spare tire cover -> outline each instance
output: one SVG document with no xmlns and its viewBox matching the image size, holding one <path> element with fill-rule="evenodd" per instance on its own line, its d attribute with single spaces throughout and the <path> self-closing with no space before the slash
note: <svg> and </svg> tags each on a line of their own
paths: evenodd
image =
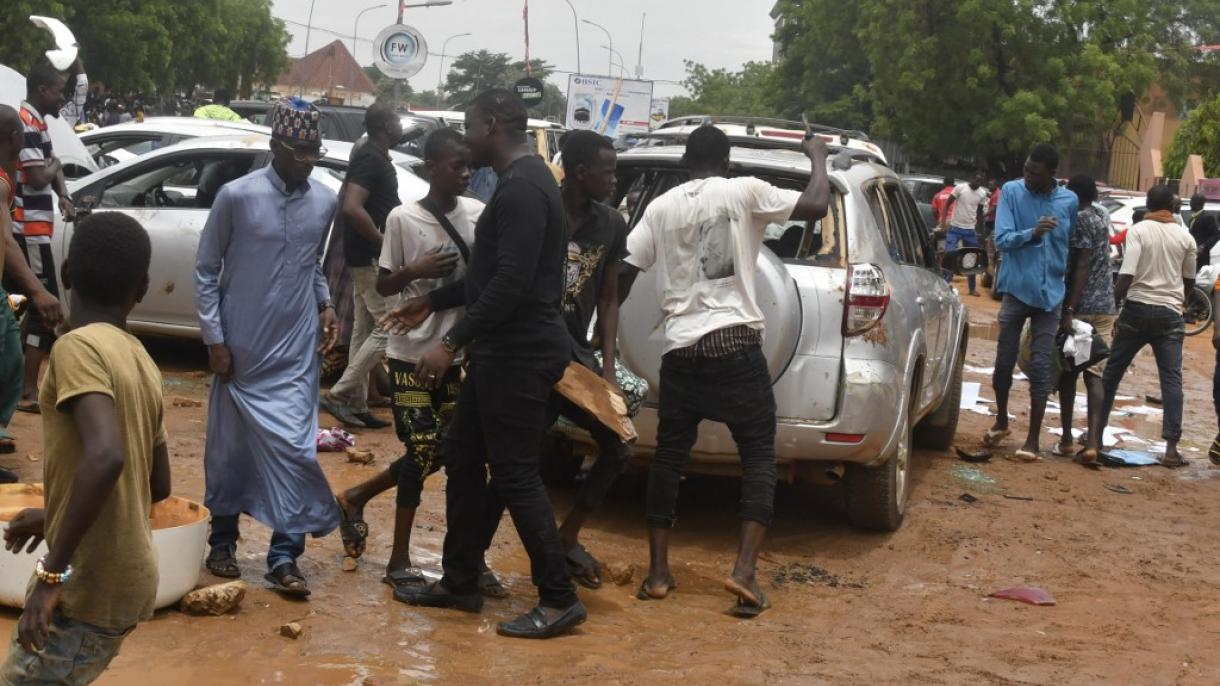
<svg viewBox="0 0 1220 686">
<path fill-rule="evenodd" d="M 765 317 L 766 329 L 763 338 L 763 349 L 773 383 L 784 373 L 795 354 L 803 322 L 803 315 L 799 292 L 784 263 L 764 246 L 760 251 L 755 277 L 757 302 Z M 659 372 L 665 345 L 663 319 L 657 288 L 657 271 L 653 270 L 639 275 L 631 291 L 631 295 L 621 308 L 618 346 L 624 365 L 650 382 L 650 399 L 656 400 L 659 389 Z"/>
</svg>

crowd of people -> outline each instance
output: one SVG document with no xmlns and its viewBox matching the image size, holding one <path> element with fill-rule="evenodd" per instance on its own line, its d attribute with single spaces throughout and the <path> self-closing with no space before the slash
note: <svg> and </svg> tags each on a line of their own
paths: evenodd
<svg viewBox="0 0 1220 686">
<path fill-rule="evenodd" d="M 295 98 L 277 102 L 270 117 L 272 164 L 225 185 L 212 206 L 197 252 L 195 301 L 212 373 L 205 446 L 205 503 L 212 513 L 206 568 L 219 578 L 241 576 L 236 555 L 241 514 L 272 528 L 265 580 L 284 596 L 306 598 L 312 591 L 298 563 L 308 537 L 340 532 L 346 554 L 360 558 L 370 535 L 363 508 L 376 495 L 397 488 L 392 552 L 383 577 L 397 600 L 413 605 L 479 612 L 485 598 L 506 595 L 485 555 L 506 510 L 530 559 L 538 606 L 496 628 L 506 637 L 547 638 L 568 632 L 588 617 L 574 586 L 600 587 L 602 566 L 580 542 L 580 532 L 627 463 L 631 447 L 593 414 L 556 393 L 555 385 L 571 365 L 583 366 L 638 405 L 647 385 L 617 361 L 618 310 L 640 271 L 658 271 L 658 294 L 666 293 L 658 450 L 647 488 L 650 570 L 637 592 L 641 600 L 663 600 L 677 585 L 667 557 L 680 479 L 701 420 L 728 422 L 742 455 L 741 543 L 725 583 L 735 615 L 755 616 L 770 607 L 754 569 L 774 509 L 776 408 L 760 346 L 765 321 L 753 295 L 753 271 L 767 224 L 789 220 L 817 221 L 828 212 L 827 147 L 815 138 L 803 144 L 814 170 L 804 192 L 781 189 L 754 178 L 728 178 L 730 145 L 725 133 L 708 125 L 690 135 L 685 156 L 692 180 L 655 199 L 630 235 L 621 213 L 603 203 L 615 193 L 617 155 L 610 141 L 590 131 L 571 134 L 563 145 L 563 186 L 527 143 L 527 110 L 516 93 L 497 89 L 480 94 L 466 109 L 465 134 L 443 128 L 425 142 L 428 194 L 401 205 L 387 151 L 401 125 L 391 109 L 374 105 L 366 114 L 367 133 L 339 196 L 309 178 L 324 152 L 317 107 Z M 33 411 L 43 417 L 45 508 L 22 511 L 4 532 L 7 549 L 32 551 L 44 538 L 50 551 L 38 562 L 0 683 L 89 682 L 101 674 L 137 623 L 151 617 L 157 577 L 148 517 L 152 503 L 168 497 L 171 487 L 160 373 L 140 342 L 126 331 L 126 317 L 149 288 L 150 241 L 142 225 L 124 214 L 96 211 L 78 222 L 59 270 L 46 250 L 56 210 L 69 220 L 74 214 L 44 121 L 64 106 L 65 76 L 43 63 L 27 75 L 27 96 L 19 111 L 0 106 L 0 190 L 5 280 L 33 302 L 21 335 L 9 308 L 3 308 L 0 425 L 6 426 L 23 393 L 24 357 L 48 356 Z M 335 494 L 317 460 L 318 408 L 362 421 L 374 418 L 362 402 L 369 372 L 385 355 L 393 383 L 393 424 L 405 448 L 401 458 L 366 482 Z M 540 439 L 560 414 L 590 431 L 600 451 L 570 510 L 558 524 L 539 472 Z M 320 390 L 320 356 L 336 344 L 339 324 L 319 259 L 333 219 L 341 222 L 361 325 L 350 351 L 349 374 L 325 395 Z M 411 560 L 410 535 L 424 480 L 443 466 L 447 475 L 443 577 L 432 583 Z M 696 259 L 701 239 L 737 244 L 726 273 L 677 268 Z M 492 167 L 499 179 L 487 205 L 467 195 L 473 167 Z M 62 284 L 72 301 L 66 323 L 57 293 Z"/>
<path fill-rule="evenodd" d="M 665 599 L 678 584 L 668 556 L 680 480 L 702 420 L 728 424 L 742 464 L 740 548 L 725 583 L 736 616 L 755 617 L 771 606 L 754 569 L 774 511 L 776 407 L 761 346 L 764 322 L 753 291 L 754 269 L 766 225 L 825 217 L 829 200 L 825 145 L 813 137 L 802 145 L 813 170 L 804 191 L 784 190 L 750 177 L 729 178 L 729 139 L 712 125 L 690 133 L 684 159 L 691 179 L 651 201 L 630 234 L 621 213 L 604 202 L 615 196 L 617 155 L 610 141 L 592 132 L 572 132 L 562 144 L 563 185 L 528 144 L 526 107 L 513 92 L 496 89 L 480 94 L 466 109 L 465 132 L 439 129 L 423 145 L 429 192 L 403 205 L 388 150 L 402 134 L 399 117 L 385 105 L 371 106 L 343 188 L 337 195 L 309 178 L 324 153 L 318 109 L 296 98 L 277 102 L 270 115 L 272 163 L 224 186 L 214 201 L 196 253 L 195 302 L 212 373 L 204 454 L 206 506 L 213 512 L 205 567 L 216 577 L 237 579 L 241 514 L 272 529 L 264 576 L 274 591 L 298 599 L 312 594 L 299 562 L 307 538 L 339 532 L 346 556 L 361 558 L 370 535 L 364 508 L 377 495 L 396 489 L 391 553 L 382 577 L 395 599 L 411 605 L 479 612 L 486 598 L 507 595 L 486 555 L 506 510 L 530 560 L 538 606 L 497 627 L 506 637 L 547 638 L 568 632 L 588 618 L 575 586 L 601 587 L 602 564 L 581 542 L 580 533 L 627 463 L 632 447 L 592 413 L 555 392 L 570 365 L 582 366 L 637 406 L 647 386 L 617 359 L 618 311 L 641 271 L 656 271 L 664 318 L 656 451 L 648 479 L 649 569 L 636 594 L 644 602 Z M 46 63 L 27 75 L 27 96 L 19 110 L 0 106 L 0 204 L 0 277 L 31 301 L 23 329 L 7 306 L 0 309 L 0 453 L 16 450 L 6 426 L 17 408 L 43 415 L 45 508 L 21 512 L 4 533 L 9 550 L 30 550 L 46 539 L 0 683 L 31 683 L 71 674 L 75 684 L 99 676 L 137 623 L 151 616 L 157 576 L 148 521 L 150 507 L 172 491 L 160 373 L 125 321 L 148 288 L 151 247 L 145 228 L 127 215 L 97 211 L 78 223 L 59 269 L 49 248 L 55 213 L 74 217 L 44 118 L 63 115 L 68 79 Z M 1038 462 L 1043 416 L 1052 390 L 1060 394 L 1065 435 L 1053 450 L 1095 468 L 1120 382 L 1138 351 L 1150 345 L 1160 373 L 1166 467 L 1181 465 L 1183 302 L 1200 258 L 1220 237 L 1214 216 L 1196 211 L 1189 232 L 1176 219 L 1177 197 L 1166 185 L 1147 191 L 1147 214 L 1127 231 L 1117 281 L 1111 276 L 1109 227 L 1091 177 L 1057 183 L 1058 154 L 1041 144 L 1028 153 L 1023 176 L 991 192 L 981 174 L 940 197 L 938 217 L 951 247 L 977 245 L 976 227 L 993 222 L 995 247 L 1004 259 L 994 287 L 1003 296 L 993 381 L 999 414 L 983 441 L 994 447 L 1011 435 L 1008 400 L 1024 334 L 1029 340 L 1030 426 L 1015 459 Z M 335 493 L 316 459 L 319 408 L 351 426 L 394 426 L 403 455 L 369 480 Z M 570 511 L 558 521 L 538 472 L 542 436 L 560 415 L 589 431 L 599 451 Z M 357 315 L 346 372 L 326 393 L 320 388 L 320 359 L 339 339 L 339 323 L 320 259 L 332 223 L 340 232 Z M 425 480 L 444 466 L 447 477 L 442 577 L 432 582 L 412 559 L 411 534 Z M 376 417 L 368 403 L 370 374 L 386 359 L 392 386 L 392 422 Z M 1089 420 L 1078 451 L 1072 439 L 1073 398 L 1084 374 Z M 486 205 L 467 193 L 474 167 L 493 168 L 498 181 Z M 733 246 L 730 265 L 699 263 L 702 240 Z M 1090 346 L 1086 360 L 1062 354 L 1068 339 Z M 71 319 L 64 322 L 59 287 L 69 289 Z M 77 64 L 67 93 L 78 94 L 84 74 Z M 200 116 L 224 116 L 221 95 Z M 1220 463 L 1220 435 L 1209 454 Z"/>
</svg>

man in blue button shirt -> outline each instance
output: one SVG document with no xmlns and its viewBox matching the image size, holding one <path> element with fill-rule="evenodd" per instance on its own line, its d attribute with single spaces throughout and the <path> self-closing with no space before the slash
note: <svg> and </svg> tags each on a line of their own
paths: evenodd
<svg viewBox="0 0 1220 686">
<path fill-rule="evenodd" d="M 997 278 L 996 291 L 1003 295 L 993 385 L 997 398 L 998 418 L 983 440 L 986 445 L 993 445 L 1011 434 L 1008 424 L 1008 401 L 1025 322 L 1029 320 L 1032 334 L 1031 359 L 1028 369 L 1031 400 L 1029 429 L 1025 444 L 1014 455 L 1022 461 L 1036 462 L 1041 460 L 1038 442 L 1047 399 L 1052 389 L 1051 358 L 1065 294 L 1065 275 L 1071 235 L 1078 208 L 1076 195 L 1056 183 L 1055 174 L 1059 162 L 1056 150 L 1046 143 L 1032 148 L 1024 167 L 1024 178 L 1003 185 L 996 216 L 995 244 L 1002 257 L 1002 268 Z"/>
</svg>

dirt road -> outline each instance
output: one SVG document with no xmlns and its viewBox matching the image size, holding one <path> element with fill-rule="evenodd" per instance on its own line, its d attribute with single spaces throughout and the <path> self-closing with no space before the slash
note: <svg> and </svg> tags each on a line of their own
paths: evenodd
<svg viewBox="0 0 1220 686">
<path fill-rule="evenodd" d="M 1209 397 L 1214 355 L 1206 335 L 1188 341 L 1186 440 L 1191 466 L 1173 473 L 1160 467 L 1095 473 L 1054 457 L 1039 465 L 1020 465 L 999 459 L 974 468 L 945 453 L 919 453 L 907 522 L 892 536 L 853 531 L 833 510 L 830 494 L 782 485 L 777 520 L 761 570 L 776 608 L 751 622 L 728 617 L 729 598 L 719 587 L 734 552 L 737 487 L 731 479 L 693 477 L 684 482 L 673 555 L 681 588 L 666 602 L 638 602 L 631 584 L 581 592 L 591 618 L 576 635 L 541 644 L 497 638 L 493 624 L 529 608 L 533 598 L 526 559 L 507 520 L 489 559 L 513 593 L 510 600 L 489 602 L 481 617 L 396 604 L 379 580 L 388 551 L 393 496 L 381 497 L 365 511 L 374 531 L 359 571 L 341 572 L 338 537 L 310 541 L 302 566 L 315 589 L 312 603 L 283 602 L 261 584 L 268 531 L 247 521 L 239 557 L 250 591 L 238 615 L 196 619 L 168 609 L 138 628 L 100 684 L 176 684 L 218 686 L 257 684 L 753 684 L 1213 684 L 1220 681 L 1220 580 L 1215 551 L 1220 550 L 1220 473 L 1204 457 L 1216 426 Z M 647 559 L 642 511 L 644 478 L 630 475 L 622 480 L 588 531 L 588 548 L 615 567 L 635 566 L 635 584 Z M 176 494 L 201 500 L 204 408 L 180 408 L 167 401 Z M 206 400 L 205 357 L 197 347 L 149 342 L 166 372 L 166 397 Z M 435 570 L 444 529 L 442 476 L 429 481 L 414 538 L 416 562 Z M 390 462 L 402 447 L 389 430 L 361 434 L 361 444 L 378 454 L 372 467 L 349 465 L 341 456 L 322 455 L 322 464 L 336 489 L 361 480 Z M 14 423 L 21 447 L 16 459 L 4 460 L 29 480 L 39 480 L 41 444 L 36 418 L 23 414 Z M 1055 595 L 1057 606 L 1037 607 L 985 598 L 990 591 L 1022 584 L 1038 585 Z M 1159 395 L 1151 357 L 1142 357 L 1120 391 L 1129 396 Z M 963 445 L 976 444 L 989 418 L 966 412 L 958 437 Z M 995 344 L 977 335 L 970 346 L 970 365 L 990 368 Z M 995 319 L 993 304 L 969 299 L 979 334 Z M 1015 428 L 1023 430 L 1027 395 L 1020 383 L 1014 394 Z M 299 620 L 305 633 L 296 641 L 279 636 L 278 626 Z M 1146 439 L 1160 435 L 1157 424 L 1129 423 Z M 554 492 L 556 507 L 567 510 L 571 493 Z M 991 397 L 988 378 L 967 373 Z M 0 613 L 6 633 L 18 614 Z M 1112 493 L 1105 484 L 1125 485 L 1132 494 Z M 972 505 L 958 499 L 965 492 L 978 498 Z"/>
</svg>

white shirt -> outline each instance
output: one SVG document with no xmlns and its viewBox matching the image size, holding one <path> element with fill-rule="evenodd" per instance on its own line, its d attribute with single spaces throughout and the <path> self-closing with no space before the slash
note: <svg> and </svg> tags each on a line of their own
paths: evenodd
<svg viewBox="0 0 1220 686">
<path fill-rule="evenodd" d="M 437 220 L 416 201 L 395 207 L 388 216 L 378 267 L 394 272 L 398 271 L 436 249 L 461 254 L 457 247 Z M 388 357 L 416 365 L 425 352 L 439 343 L 446 333 L 464 314 L 464 308 L 455 308 L 433 314 L 420 326 L 402 335 L 388 335 L 386 352 Z M 459 196 L 457 207 L 446 216 L 470 249 L 473 250 L 476 223 L 484 208 L 483 203 L 475 199 Z M 438 279 L 422 279 L 413 281 L 401 292 L 404 298 L 424 295 L 440 287 L 461 280 L 468 266 L 460 256 L 456 268 L 448 276 Z M 459 355 L 455 360 L 455 364 L 462 360 Z"/>
<path fill-rule="evenodd" d="M 990 191 L 981 185 L 976 189 L 971 189 L 968 183 L 964 183 L 957 186 L 950 197 L 955 203 L 950 222 L 952 227 L 974 229 L 977 223 L 979 207 L 990 199 Z"/>
<path fill-rule="evenodd" d="M 644 272 L 658 266 L 657 292 L 665 318 L 666 352 L 693 345 L 710 332 L 742 324 L 761 331 L 765 328 L 764 317 L 755 300 L 755 269 L 766 226 L 789 220 L 801 193 L 778 188 L 754 177 L 727 178 L 715 177 L 686 182 L 653 201 L 628 237 L 626 262 Z"/>
<path fill-rule="evenodd" d="M 1126 235 L 1124 259 L 1118 274 L 1132 276 L 1133 280 L 1127 295 L 1129 301 L 1165 307 L 1180 312 L 1184 301 L 1184 279 L 1196 278 L 1197 245 L 1186 229 L 1177 223 L 1165 223 L 1153 220 L 1144 220 L 1129 228 Z"/>
</svg>

